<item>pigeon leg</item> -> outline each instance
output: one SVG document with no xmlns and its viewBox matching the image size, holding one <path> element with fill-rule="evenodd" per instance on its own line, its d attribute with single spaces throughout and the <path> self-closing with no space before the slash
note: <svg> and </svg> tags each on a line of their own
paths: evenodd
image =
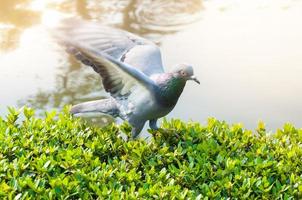
<svg viewBox="0 0 302 200">
<path fill-rule="evenodd" d="M 158 130 L 157 121 L 157 119 L 151 119 L 153 120 L 149 120 L 149 127 L 154 130 Z"/>
<path fill-rule="evenodd" d="M 139 123 L 131 124 L 132 128 L 132 139 L 136 139 L 139 135 L 145 124 L 145 122 L 141 122 Z"/>
</svg>

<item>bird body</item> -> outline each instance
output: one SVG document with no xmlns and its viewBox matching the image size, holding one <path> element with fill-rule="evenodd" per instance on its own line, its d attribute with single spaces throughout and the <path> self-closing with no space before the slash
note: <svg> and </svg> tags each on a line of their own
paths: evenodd
<svg viewBox="0 0 302 200">
<path fill-rule="evenodd" d="M 89 112 L 98 112 L 108 114 L 128 121 L 132 127 L 132 134 L 133 138 L 137 137 L 141 131 L 147 120 L 151 129 L 157 129 L 157 119 L 167 115 L 175 106 L 185 86 L 187 80 L 193 80 L 200 83 L 193 75 L 193 69 L 190 65 L 180 64 L 174 71 L 165 73 L 163 69 L 160 50 L 154 43 L 133 34 L 120 30 L 101 25 L 95 22 L 90 22 L 70 19 L 64 21 L 53 33 L 59 42 L 66 47 L 68 52 L 72 54 L 79 60 L 86 65 L 91 66 L 101 77 L 104 88 L 111 96 L 110 98 L 82 103 L 72 107 L 71 113 L 75 114 Z"/>
</svg>

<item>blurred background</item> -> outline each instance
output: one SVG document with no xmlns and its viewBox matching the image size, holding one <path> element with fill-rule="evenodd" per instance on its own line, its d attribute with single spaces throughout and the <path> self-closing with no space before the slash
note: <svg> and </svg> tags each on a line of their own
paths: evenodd
<svg viewBox="0 0 302 200">
<path fill-rule="evenodd" d="M 74 16 L 96 20 L 108 25 L 124 29 L 154 41 L 161 47 L 165 69 L 170 71 L 175 64 L 184 62 L 192 64 L 202 85 L 188 83 L 177 105 L 167 118 L 179 118 L 186 121 L 197 121 L 203 123 L 211 116 L 232 123 L 242 122 L 247 128 L 255 128 L 259 120 L 264 120 L 269 130 L 275 130 L 286 122 L 290 122 L 302 128 L 302 78 L 302 0 L 144 0 L 1 0 L 0 5 L 0 116 L 6 116 L 7 106 L 32 106 L 42 113 L 46 110 L 59 109 L 66 104 L 74 104 L 88 100 L 104 98 L 107 94 L 103 91 L 99 76 L 89 68 L 76 61 L 52 40 L 46 28 L 54 25 L 61 19 Z M 103 123 L 111 119 L 107 117 L 100 117 L 98 123 Z"/>
</svg>

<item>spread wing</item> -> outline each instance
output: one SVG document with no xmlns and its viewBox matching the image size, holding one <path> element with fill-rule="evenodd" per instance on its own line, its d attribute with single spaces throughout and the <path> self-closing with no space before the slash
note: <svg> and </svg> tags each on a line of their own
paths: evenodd
<svg viewBox="0 0 302 200">
<path fill-rule="evenodd" d="M 55 35 L 59 35 L 60 39 L 68 38 L 68 40 L 75 42 L 79 44 L 84 44 L 88 48 L 93 49 L 97 52 L 111 57 L 120 62 L 128 64 L 134 67 L 142 72 L 148 76 L 158 73 L 162 73 L 164 72 L 162 64 L 161 53 L 159 48 L 152 42 L 130 33 L 122 30 L 109 27 L 100 24 L 96 22 L 79 20 L 73 19 L 68 19 L 63 21 L 59 27 L 55 30 Z"/>
<path fill-rule="evenodd" d="M 115 98 L 127 98 L 130 94 L 134 92 L 137 94 L 143 94 L 147 93 L 152 94 L 157 86 L 150 78 L 140 71 L 125 63 L 119 61 L 108 55 L 100 53 L 93 49 L 88 46 L 67 40 L 63 43 L 67 48 L 68 52 L 74 55 L 77 59 L 81 61 L 85 64 L 91 66 L 95 71 L 101 75 L 104 88 L 108 92 Z"/>
</svg>

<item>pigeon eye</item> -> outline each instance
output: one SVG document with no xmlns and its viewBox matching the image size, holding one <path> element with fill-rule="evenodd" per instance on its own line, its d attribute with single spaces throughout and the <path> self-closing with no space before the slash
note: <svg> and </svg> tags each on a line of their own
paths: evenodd
<svg viewBox="0 0 302 200">
<path fill-rule="evenodd" d="M 181 71 L 181 75 L 184 76 L 186 76 L 186 73 L 183 71 Z"/>
</svg>

